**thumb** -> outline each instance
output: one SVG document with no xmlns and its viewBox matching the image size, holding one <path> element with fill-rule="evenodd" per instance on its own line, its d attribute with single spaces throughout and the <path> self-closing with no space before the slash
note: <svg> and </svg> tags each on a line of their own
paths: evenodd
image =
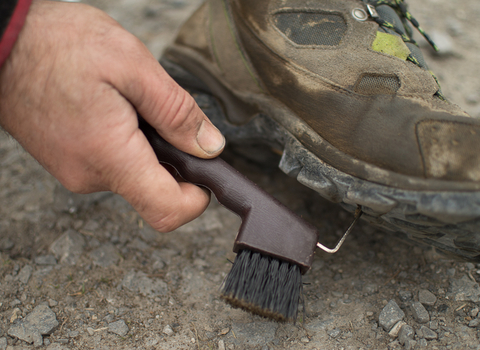
<svg viewBox="0 0 480 350">
<path fill-rule="evenodd" d="M 138 64 L 130 64 L 126 69 L 119 70 L 124 74 L 112 77 L 115 86 L 125 98 L 129 100 L 146 121 L 155 128 L 162 137 L 180 150 L 202 158 L 211 158 L 219 155 L 225 146 L 225 140 L 223 136 L 198 106 L 193 98 L 171 78 L 143 44 L 135 38 L 140 46 L 133 50 L 125 49 L 124 55 L 130 55 L 133 62 Z M 122 61 L 128 64 L 130 60 L 126 59 Z M 142 56 L 140 61 L 138 55 Z M 142 64 L 138 65 L 139 60 Z"/>
</svg>

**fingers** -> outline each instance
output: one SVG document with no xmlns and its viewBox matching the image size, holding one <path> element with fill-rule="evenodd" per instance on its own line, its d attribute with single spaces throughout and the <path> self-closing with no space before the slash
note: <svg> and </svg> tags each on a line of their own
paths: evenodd
<svg viewBox="0 0 480 350">
<path fill-rule="evenodd" d="M 184 90 L 170 77 L 146 48 L 135 37 L 130 37 L 121 45 L 124 59 L 121 63 L 125 67 L 118 67 L 117 74 L 110 76 L 112 83 L 126 99 L 130 101 L 141 115 L 157 130 L 162 137 L 182 151 L 204 158 L 211 158 L 217 156 L 223 149 L 225 145 L 224 137 L 205 115 L 190 95 Z"/>
<path fill-rule="evenodd" d="M 111 175 L 110 186 L 114 192 L 118 193 L 128 201 L 149 225 L 161 232 L 169 232 L 201 215 L 208 205 L 210 197 L 207 191 L 188 183 L 178 183 L 165 168 L 160 165 L 147 141 L 139 129 L 137 130 L 130 139 L 115 155 L 111 155 L 110 159 L 120 159 L 118 163 L 112 165 L 109 171 Z"/>
</svg>

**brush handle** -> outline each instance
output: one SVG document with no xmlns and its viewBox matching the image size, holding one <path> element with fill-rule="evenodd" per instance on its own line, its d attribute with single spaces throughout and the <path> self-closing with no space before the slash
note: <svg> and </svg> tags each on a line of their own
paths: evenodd
<svg viewBox="0 0 480 350">
<path fill-rule="evenodd" d="M 242 225 L 236 238 L 234 248 L 235 252 L 246 249 L 258 252 L 299 265 L 303 274 L 307 271 L 311 265 L 317 241 L 317 232 L 315 228 L 307 223 L 286 207 L 220 158 L 208 159 L 201 159 L 183 152 L 179 150 L 164 140 L 146 121 L 139 117 L 139 126 L 145 135 L 153 149 L 159 161 L 173 166 L 183 179 L 191 183 L 205 187 L 212 191 L 219 202 L 228 209 L 239 215 L 242 220 Z"/>
<path fill-rule="evenodd" d="M 221 204 L 238 215 L 243 218 L 249 210 L 249 194 L 243 190 L 255 185 L 243 175 L 220 158 L 206 159 L 202 159 L 186 153 L 177 149 L 166 141 L 144 120 L 139 117 L 139 126 L 145 135 L 160 162 L 173 166 L 182 178 L 188 182 L 204 187 L 210 190 Z"/>
</svg>

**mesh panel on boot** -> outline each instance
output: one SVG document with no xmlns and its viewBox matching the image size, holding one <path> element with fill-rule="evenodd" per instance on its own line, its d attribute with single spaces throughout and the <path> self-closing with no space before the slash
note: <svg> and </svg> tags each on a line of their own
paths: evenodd
<svg viewBox="0 0 480 350">
<path fill-rule="evenodd" d="M 273 16 L 275 24 L 279 30 L 283 32 L 290 40 L 299 45 L 323 45 L 334 46 L 338 45 L 346 32 L 347 26 L 345 21 L 342 16 L 328 13 L 318 12 L 280 12 Z"/>
<path fill-rule="evenodd" d="M 355 85 L 354 92 L 364 95 L 392 94 L 395 94 L 400 87 L 400 81 L 398 77 L 393 75 L 386 76 L 378 75 L 368 74 L 362 76 Z"/>
</svg>

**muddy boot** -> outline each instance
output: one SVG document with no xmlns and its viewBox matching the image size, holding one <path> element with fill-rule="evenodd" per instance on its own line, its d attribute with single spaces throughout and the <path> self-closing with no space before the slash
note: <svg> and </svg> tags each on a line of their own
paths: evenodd
<svg viewBox="0 0 480 350">
<path fill-rule="evenodd" d="M 404 1 L 312 0 L 209 0 L 201 6 L 183 26 L 174 42 L 167 49 L 160 63 L 184 87 L 197 91 L 198 102 L 226 136 L 230 144 L 248 150 L 248 146 L 263 143 L 282 153 L 278 166 L 286 173 L 330 200 L 353 212 L 360 205 L 368 221 L 387 229 L 408 234 L 410 238 L 425 242 L 466 258 L 480 259 L 480 120 L 472 118 L 455 105 L 445 100 L 435 77 L 428 69 L 420 50 L 412 38 L 410 25 L 414 26 L 431 42 L 407 9 Z M 254 152 L 247 151 L 252 157 L 259 156 Z"/>
</svg>

